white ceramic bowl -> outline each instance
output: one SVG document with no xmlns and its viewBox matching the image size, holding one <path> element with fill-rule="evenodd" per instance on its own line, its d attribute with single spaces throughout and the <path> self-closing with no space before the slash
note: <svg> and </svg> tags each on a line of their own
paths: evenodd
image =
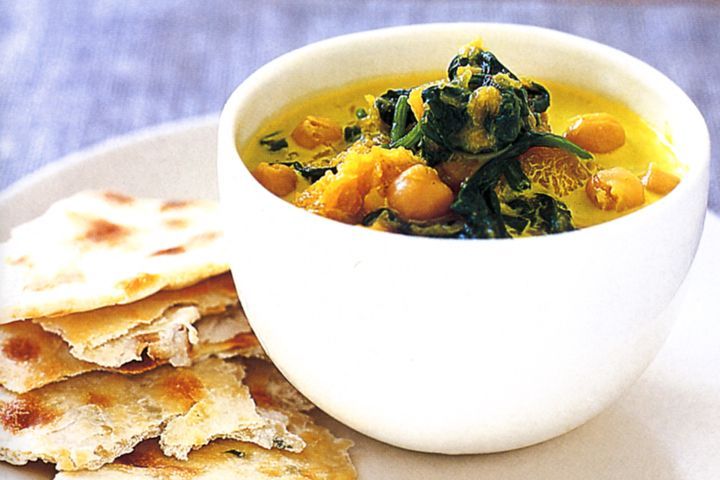
<svg viewBox="0 0 720 480">
<path fill-rule="evenodd" d="M 234 278 L 250 322 L 268 354 L 291 382 L 320 408 L 360 432 L 398 446 L 431 452 L 476 453 L 513 449 L 546 440 L 581 425 L 618 397 L 643 371 L 656 354 L 668 333 L 671 316 L 663 314 L 687 273 L 701 233 L 708 187 L 709 137 L 703 118 L 688 97 L 661 73 L 627 54 L 582 38 L 536 27 L 496 24 L 436 24 L 394 28 L 349 35 L 313 44 L 278 58 L 255 72 L 234 91 L 222 113 L 219 135 L 219 181 Z M 515 73 L 581 85 L 624 102 L 672 139 L 678 158 L 690 168 L 680 185 L 664 199 L 622 219 L 571 233 L 513 240 L 451 240 L 401 236 L 350 226 L 310 214 L 275 197 L 256 182 L 240 158 L 235 144 L 244 144 L 262 123 L 295 99 L 360 79 L 392 73 L 444 69 L 459 47 L 478 36 Z"/>
</svg>

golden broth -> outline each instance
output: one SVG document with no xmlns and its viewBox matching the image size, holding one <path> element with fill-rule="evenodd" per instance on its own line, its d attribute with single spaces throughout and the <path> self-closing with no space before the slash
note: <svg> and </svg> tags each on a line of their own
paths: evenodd
<svg viewBox="0 0 720 480">
<path fill-rule="evenodd" d="M 572 118 L 578 115 L 594 112 L 607 112 L 616 117 L 624 127 L 626 135 L 625 145 L 607 154 L 594 154 L 595 161 L 602 168 L 623 166 L 639 177 L 645 175 L 651 162 L 666 171 L 682 177 L 683 169 L 676 159 L 671 147 L 659 133 L 654 130 L 640 117 L 626 106 L 620 103 L 574 86 L 540 81 L 551 93 L 551 103 L 548 113 L 553 132 L 560 134 L 566 130 Z M 604 222 L 631 212 L 658 200 L 662 196 L 646 190 L 645 195 L 646 200 L 644 206 L 621 212 L 599 210 L 590 202 L 582 188 L 562 199 L 572 211 L 574 224 L 579 228 Z"/>
<path fill-rule="evenodd" d="M 289 134 L 308 115 L 327 117 L 344 126 L 354 122 L 356 108 L 370 109 L 366 95 L 378 96 L 389 89 L 410 88 L 445 77 L 443 72 L 427 72 L 404 75 L 397 75 L 363 80 L 295 102 L 264 123 L 246 144 L 237 146 L 249 170 L 254 170 L 260 162 L 298 161 L 306 163 L 341 152 L 347 145 L 336 147 L 320 147 L 310 150 L 298 146 Z M 665 171 L 681 177 L 685 168 L 678 163 L 668 142 L 635 113 L 621 103 L 575 86 L 538 79 L 550 92 L 549 123 L 554 133 L 561 134 L 566 130 L 575 116 L 595 112 L 606 112 L 616 117 L 625 129 L 626 139 L 623 146 L 607 154 L 594 154 L 594 161 L 600 169 L 622 166 L 641 178 L 647 171 L 651 163 Z M 645 202 L 642 206 L 620 212 L 601 210 L 592 203 L 587 196 L 583 187 L 563 197 L 559 197 L 572 212 L 573 223 L 579 228 L 601 223 L 624 215 L 656 201 L 663 196 L 645 190 Z M 263 136 L 276 131 L 288 141 L 288 148 L 272 153 L 258 142 Z M 296 192 L 285 196 L 291 202 L 296 195 L 310 184 L 299 177 Z"/>
<path fill-rule="evenodd" d="M 307 150 L 298 146 L 291 138 L 290 133 L 307 115 L 312 115 L 330 118 L 343 126 L 355 120 L 355 108 L 369 108 L 365 95 L 378 96 L 391 88 L 408 88 L 434 80 L 443 76 L 443 72 L 428 72 L 403 75 L 386 76 L 355 82 L 340 88 L 314 95 L 290 105 L 266 122 L 251 138 L 247 144 L 237 146 L 247 166 L 252 170 L 261 162 L 282 161 L 288 152 L 270 152 L 259 143 L 259 139 L 271 132 L 280 131 L 280 136 L 285 137 L 289 144 L 289 151 L 297 152 L 299 156 L 294 158 L 300 161 L 312 161 L 318 150 Z"/>
</svg>

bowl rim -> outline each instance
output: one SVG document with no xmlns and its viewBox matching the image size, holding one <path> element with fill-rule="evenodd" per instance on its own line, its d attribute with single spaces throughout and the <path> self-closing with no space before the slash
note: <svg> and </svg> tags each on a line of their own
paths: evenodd
<svg viewBox="0 0 720 480">
<path fill-rule="evenodd" d="M 253 177 L 242 159 L 235 139 L 241 122 L 240 110 L 243 104 L 252 101 L 252 93 L 280 71 L 291 68 L 296 61 L 307 60 L 339 47 L 355 44 L 374 37 L 386 37 L 388 41 L 421 31 L 427 34 L 440 31 L 469 29 L 476 30 L 486 29 L 503 30 L 512 33 L 534 34 L 579 49 L 586 50 L 605 61 L 620 63 L 625 67 L 639 71 L 652 82 L 658 82 L 676 104 L 681 105 L 698 126 L 696 134 L 701 145 L 699 149 L 700 156 L 687 171 L 676 188 L 659 200 L 613 220 L 567 232 L 527 237 L 462 240 L 458 239 L 392 234 L 341 222 L 312 213 L 289 203 L 266 190 L 257 181 L 247 182 L 260 198 L 279 208 L 286 208 L 289 215 L 303 215 L 307 224 L 336 230 L 338 234 L 368 235 L 372 236 L 381 235 L 384 242 L 450 242 L 454 246 L 506 242 L 512 240 L 513 244 L 534 245 L 549 241 L 574 241 L 591 236 L 611 234 L 624 228 L 663 209 L 670 209 L 698 187 L 707 195 L 709 185 L 706 177 L 710 163 L 710 138 L 707 124 L 699 109 L 686 93 L 674 82 L 661 72 L 645 62 L 621 50 L 587 38 L 553 29 L 526 24 L 494 22 L 438 22 L 406 25 L 373 29 L 336 36 L 311 43 L 283 54 L 266 63 L 241 82 L 228 98 L 221 112 L 218 133 L 218 151 L 231 151 L 233 161 L 238 161 L 244 168 L 240 170 L 244 176 Z M 228 159 L 221 153 L 218 157 L 218 175 L 226 171 L 221 164 Z M 221 203 L 223 198 L 221 186 Z"/>
</svg>

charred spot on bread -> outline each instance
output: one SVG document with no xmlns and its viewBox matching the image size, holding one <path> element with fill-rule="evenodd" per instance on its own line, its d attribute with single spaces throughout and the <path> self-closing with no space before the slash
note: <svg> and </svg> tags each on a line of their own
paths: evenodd
<svg viewBox="0 0 720 480">
<path fill-rule="evenodd" d="M 165 220 L 164 223 L 165 226 L 170 229 L 182 229 L 187 228 L 189 224 L 188 220 L 181 218 L 171 218 Z"/>
<path fill-rule="evenodd" d="M 119 287 L 130 297 L 135 297 L 139 293 L 149 289 L 157 290 L 153 287 L 161 280 L 157 275 L 149 274 L 140 274 L 139 276 L 120 283 Z"/>
<path fill-rule="evenodd" d="M 5 429 L 13 433 L 17 433 L 26 429 L 46 424 L 52 421 L 57 415 L 56 411 L 38 401 L 31 396 L 23 396 L 9 402 L 0 402 L 0 422 Z"/>
<path fill-rule="evenodd" d="M 20 336 L 16 336 L 8 339 L 3 343 L 2 348 L 3 354 L 9 359 L 16 362 L 28 362 L 37 359 L 41 349 L 37 342 L 30 338 Z"/>
<path fill-rule="evenodd" d="M 163 454 L 156 440 L 146 440 L 137 445 L 133 451 L 118 458 L 115 462 L 124 466 L 148 469 L 162 469 L 162 471 L 169 474 L 172 472 L 172 478 L 194 478 L 201 472 L 197 469 L 192 467 L 185 462 L 179 462 L 176 460 L 168 457 Z"/>
<path fill-rule="evenodd" d="M 192 204 L 192 202 L 188 200 L 169 200 L 162 203 L 161 210 L 162 211 L 177 210 L 185 208 Z"/>
<path fill-rule="evenodd" d="M 103 219 L 93 219 L 88 222 L 88 227 L 82 236 L 82 239 L 94 243 L 115 243 L 125 238 L 130 235 L 131 231 L 129 228 L 108 221 Z"/>
<path fill-rule="evenodd" d="M 104 199 L 112 203 L 123 205 L 125 205 L 133 203 L 135 199 L 134 198 L 117 192 L 110 191 L 106 191 L 102 193 Z"/>
<path fill-rule="evenodd" d="M 172 247 L 164 249 L 159 250 L 153 253 L 152 254 L 151 256 L 174 255 L 185 253 L 186 251 L 185 247 L 181 246 L 174 246 L 176 247 Z"/>
<path fill-rule="evenodd" d="M 178 370 L 163 380 L 162 389 L 167 393 L 169 397 L 185 405 L 186 410 L 204 396 L 205 390 L 202 382 L 194 375 L 190 372 L 185 370 Z"/>
<path fill-rule="evenodd" d="M 113 399 L 108 395 L 98 392 L 89 392 L 87 395 L 87 403 L 90 404 L 105 408 L 111 407 L 113 403 Z"/>
</svg>

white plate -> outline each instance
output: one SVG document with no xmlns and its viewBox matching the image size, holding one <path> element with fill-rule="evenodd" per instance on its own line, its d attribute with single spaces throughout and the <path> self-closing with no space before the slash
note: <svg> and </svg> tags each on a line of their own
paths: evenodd
<svg viewBox="0 0 720 480">
<path fill-rule="evenodd" d="M 619 402 L 585 425 L 561 437 L 537 446 L 500 454 L 456 457 L 412 453 L 384 445 L 357 434 L 321 414 L 317 417 L 337 435 L 351 438 L 357 443 L 351 453 L 362 479 L 498 479 L 509 480 L 616 479 L 649 480 L 708 479 L 720 477 L 720 255 L 720 218 L 710 213 L 696 260 L 684 286 L 684 298 L 677 300 L 678 322 L 665 347 L 643 376 Z M 215 198 L 216 121 L 211 117 L 162 126 L 110 141 L 57 162 L 34 174 L 0 194 L 0 239 L 6 239 L 10 228 L 39 214 L 52 202 L 82 189 L 111 188 L 135 195 L 181 198 L 200 197 Z M 51 478 L 52 470 L 44 465 L 16 468 L 0 464 L 0 479 Z"/>
</svg>

